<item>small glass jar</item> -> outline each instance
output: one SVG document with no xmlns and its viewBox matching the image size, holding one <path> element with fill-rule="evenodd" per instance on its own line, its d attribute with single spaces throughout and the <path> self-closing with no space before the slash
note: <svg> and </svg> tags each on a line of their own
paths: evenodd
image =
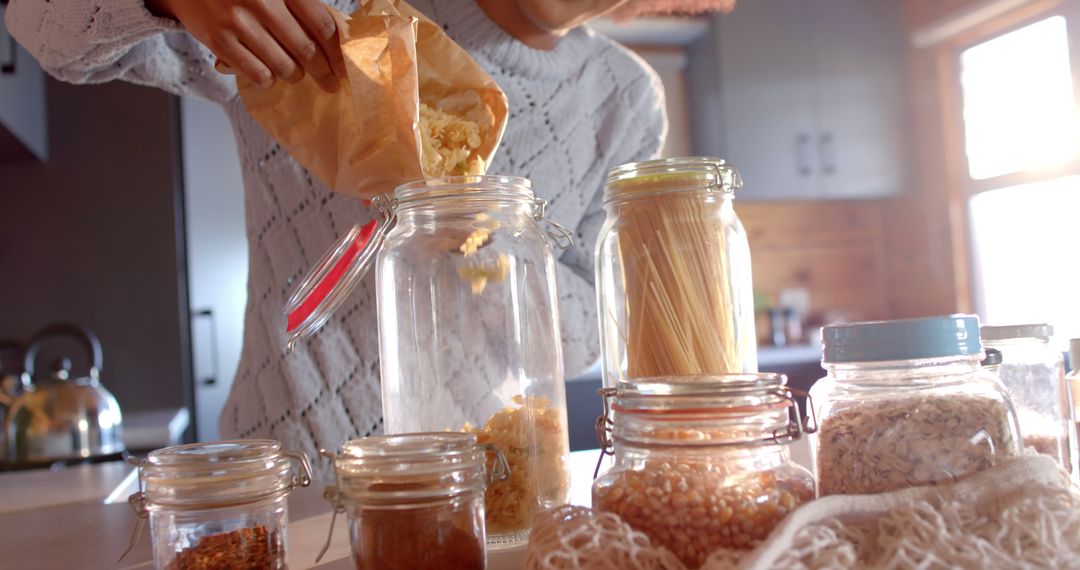
<svg viewBox="0 0 1080 570">
<path fill-rule="evenodd" d="M 828 374 L 810 390 L 820 428 L 810 437 L 819 496 L 842 494 L 875 494 L 911 487 L 954 482 L 1021 453 L 1019 431 L 1013 407 L 998 378 L 980 365 L 983 355 L 977 316 L 958 315 L 917 319 L 832 325 L 823 328 L 823 365 Z"/>
<path fill-rule="evenodd" d="M 296 487 L 310 485 L 310 467 L 305 454 L 281 450 L 280 443 L 270 440 L 236 440 L 175 446 L 152 451 L 139 466 L 140 491 L 129 499 L 141 517 L 149 517 L 155 565 L 158 570 L 255 569 L 286 569 L 287 494 Z"/>
<path fill-rule="evenodd" d="M 720 548 L 749 550 L 764 540 L 789 511 L 814 498 L 814 482 L 810 473 L 791 459 L 788 444 L 801 438 L 804 428 L 793 395 L 785 386 L 787 377 L 777 374 L 742 374 L 689 379 L 685 382 L 671 383 L 666 380 L 622 384 L 606 393 L 613 398 L 611 411 L 615 412 L 610 441 L 600 442 L 606 450 L 612 444 L 616 464 L 592 484 L 593 509 L 616 514 L 633 528 L 648 535 L 652 541 L 672 551 L 689 568 L 698 568 L 711 553 Z"/>
<path fill-rule="evenodd" d="M 1011 326 L 982 326 L 981 335 L 984 346 L 1001 351 L 1002 360 L 997 372 L 1006 389 L 1015 408 L 1025 448 L 1053 457 L 1067 470 L 1072 471 L 1069 431 L 1070 394 L 1065 379 L 1063 355 L 1050 347 L 1050 339 L 1053 335 L 1053 327 L 1047 324 L 1032 324 Z"/>
<path fill-rule="evenodd" d="M 506 457 L 515 476 L 487 488 L 487 538 L 494 544 L 516 545 L 526 541 L 534 513 L 566 502 L 569 495 L 569 448 L 554 258 L 543 228 L 545 202 L 535 196 L 527 179 L 497 176 L 464 176 L 410 183 L 396 189 L 393 199 L 381 196 L 376 202 L 384 218 L 352 230 L 302 283 L 287 307 L 292 342 L 319 329 L 373 262 L 375 266 L 384 429 L 390 434 L 463 430 L 475 433 L 481 443 L 494 443 Z"/>
<path fill-rule="evenodd" d="M 335 510 L 347 513 L 353 557 L 357 570 L 386 570 L 424 568 L 452 568 L 458 570 L 483 570 L 486 566 L 484 507 L 485 489 L 491 481 L 505 480 L 509 475 L 505 460 L 494 446 L 478 444 L 474 434 L 443 432 L 369 437 L 348 442 L 332 457 L 338 485 L 324 493 L 335 501 Z M 489 451 L 494 455 L 493 469 L 487 470 Z"/>
<path fill-rule="evenodd" d="M 619 382 L 658 377 L 678 378 L 757 371 L 756 336 L 750 254 L 746 233 L 733 208 L 733 195 L 742 184 L 736 169 L 719 159 L 702 157 L 664 159 L 624 165 L 610 171 L 604 201 L 607 218 L 598 238 L 596 268 L 604 385 L 611 388 Z"/>
</svg>

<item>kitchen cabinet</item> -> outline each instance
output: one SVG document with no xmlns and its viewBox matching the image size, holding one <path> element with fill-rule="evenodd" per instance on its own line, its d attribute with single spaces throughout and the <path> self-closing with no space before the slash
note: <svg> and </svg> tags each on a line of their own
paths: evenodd
<svg viewBox="0 0 1080 570">
<path fill-rule="evenodd" d="M 5 7 L 0 4 L 0 162 L 20 159 L 31 156 L 44 161 L 48 155 L 46 113 L 45 74 L 31 55 L 16 44 L 4 26 Z"/>
<path fill-rule="evenodd" d="M 689 75 L 692 115 L 698 118 L 694 139 L 696 153 L 721 156 L 732 162 L 743 175 L 745 186 L 739 198 L 756 200 L 840 199 L 885 197 L 902 191 L 905 179 L 906 117 L 905 79 L 907 49 L 900 1 L 816 0 L 812 3 L 780 0 L 757 0 L 738 4 L 731 14 L 715 17 L 710 32 L 691 46 Z"/>
</svg>

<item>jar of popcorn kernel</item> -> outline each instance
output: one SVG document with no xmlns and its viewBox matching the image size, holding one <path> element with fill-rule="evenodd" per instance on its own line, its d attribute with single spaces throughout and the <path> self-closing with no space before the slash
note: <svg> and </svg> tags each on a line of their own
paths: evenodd
<svg viewBox="0 0 1080 570">
<path fill-rule="evenodd" d="M 814 480 L 809 472 L 791 460 L 788 444 L 803 437 L 804 426 L 792 393 L 786 387 L 786 376 L 775 374 L 737 374 L 695 378 L 675 383 L 656 381 L 620 384 L 608 394 L 615 417 L 610 436 L 602 435 L 604 448 L 613 450 L 616 464 L 593 484 L 593 506 L 597 511 L 614 513 L 656 543 L 670 550 L 689 568 L 697 568 L 717 549 L 747 550 L 762 542 L 787 513 L 814 497 Z"/>
<path fill-rule="evenodd" d="M 462 176 L 415 182 L 397 188 L 392 198 L 381 196 L 374 201 L 383 218 L 350 231 L 303 282 L 286 307 L 291 343 L 317 331 L 372 265 L 375 269 L 384 430 L 388 434 L 452 431 L 474 432 L 480 443 L 495 445 L 504 454 L 513 476 L 487 486 L 485 516 L 490 545 L 516 545 L 526 540 L 534 512 L 566 502 L 569 493 L 568 438 L 554 259 L 545 228 L 562 229 L 544 217 L 545 202 L 534 194 L 527 179 L 501 176 Z M 558 234 L 559 245 L 567 245 L 568 234 Z"/>
<path fill-rule="evenodd" d="M 829 374 L 810 389 L 820 427 L 811 439 L 819 495 L 884 493 L 910 487 L 950 483 L 993 466 L 1004 459 L 1021 453 L 1018 423 L 1010 400 L 995 373 L 981 366 L 983 356 L 978 317 L 967 314 L 917 319 L 832 325 L 823 328 L 823 365 Z"/>
</svg>

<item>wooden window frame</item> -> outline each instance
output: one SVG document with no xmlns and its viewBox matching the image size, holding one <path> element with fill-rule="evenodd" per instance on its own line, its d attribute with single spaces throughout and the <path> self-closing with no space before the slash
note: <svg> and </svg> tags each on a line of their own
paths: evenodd
<svg viewBox="0 0 1080 570">
<path fill-rule="evenodd" d="M 1073 101 L 1080 117 L 1080 0 L 1033 0 L 988 21 L 973 26 L 932 47 L 938 90 L 938 115 L 941 120 L 941 149 L 944 153 L 941 163 L 948 194 L 945 201 L 949 211 L 949 222 L 954 246 L 952 250 L 959 309 L 975 308 L 977 273 L 973 251 L 969 202 L 972 197 L 984 192 L 1080 174 L 1080 155 L 1065 163 L 1013 172 L 981 180 L 971 178 L 967 159 L 960 74 L 961 68 L 960 57 L 964 50 L 1042 20 L 1059 15 L 1065 17 L 1073 82 Z"/>
</svg>

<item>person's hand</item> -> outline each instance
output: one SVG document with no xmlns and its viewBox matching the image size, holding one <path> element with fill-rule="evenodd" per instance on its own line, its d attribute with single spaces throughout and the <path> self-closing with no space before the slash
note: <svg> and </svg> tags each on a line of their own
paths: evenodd
<svg viewBox="0 0 1080 570">
<path fill-rule="evenodd" d="M 261 87 L 268 88 L 278 79 L 291 83 L 299 82 L 307 73 L 327 92 L 336 92 L 346 74 L 335 21 L 320 0 L 145 0 L 148 8 L 155 14 L 176 19 L 197 39 L 209 48 L 218 59 L 218 70 L 238 73 Z"/>
</svg>

